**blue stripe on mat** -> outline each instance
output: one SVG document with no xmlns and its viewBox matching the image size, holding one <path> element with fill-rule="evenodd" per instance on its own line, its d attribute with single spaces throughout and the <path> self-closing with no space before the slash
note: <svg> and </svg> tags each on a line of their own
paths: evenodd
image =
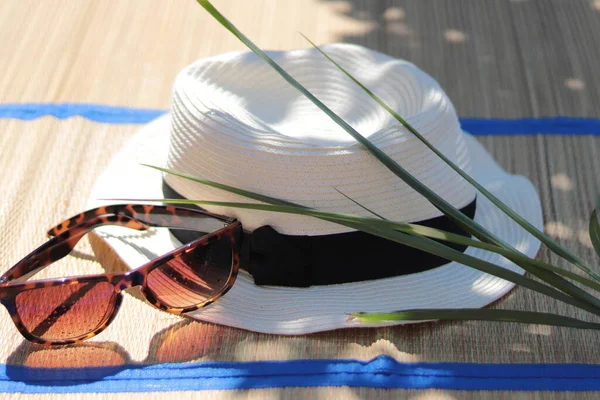
<svg viewBox="0 0 600 400">
<path fill-rule="evenodd" d="M 146 123 L 165 113 L 165 110 L 136 108 L 91 104 L 61 103 L 56 104 L 46 103 L 21 103 L 19 104 L 0 104 L 0 118 L 9 118 L 25 120 L 31 120 L 46 116 L 52 116 L 62 119 L 78 116 L 100 123 L 123 124 L 141 124 Z M 600 119 L 569 117 L 547 117 L 545 118 L 495 119 L 481 118 L 461 118 L 461 124 L 465 130 L 475 135 L 519 135 L 542 134 L 583 135 L 600 135 Z"/>
<path fill-rule="evenodd" d="M 60 103 L 56 104 L 48 103 L 18 103 L 16 104 L 0 104 L 0 118 L 8 118 L 26 120 L 31 120 L 46 116 L 51 116 L 62 119 L 78 116 L 97 122 L 116 124 L 141 124 L 146 123 L 165 113 L 165 110 L 135 108 L 94 104 Z"/>
<path fill-rule="evenodd" d="M 198 390 L 336 386 L 421 389 L 430 388 L 468 390 L 567 390 L 571 391 L 600 390 L 600 365 L 582 364 L 485 364 L 463 363 L 400 363 L 387 356 L 380 356 L 370 361 L 344 360 L 302 360 L 280 361 L 182 363 L 175 364 L 137 365 L 68 369 L 37 369 L 20 366 L 1 365 L 0 370 L 0 391 L 7 392 L 41 393 L 92 392 L 136 392 Z"/>
</svg>

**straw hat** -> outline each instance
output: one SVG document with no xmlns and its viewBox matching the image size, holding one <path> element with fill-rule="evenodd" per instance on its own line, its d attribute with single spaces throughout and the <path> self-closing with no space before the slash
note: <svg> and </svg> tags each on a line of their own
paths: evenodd
<svg viewBox="0 0 600 400">
<path fill-rule="evenodd" d="M 306 99 L 252 53 L 238 51 L 200 60 L 186 68 L 176 77 L 171 112 L 142 128 L 113 160 L 97 182 L 90 199 L 90 208 L 107 203 L 102 198 L 163 198 L 164 186 L 188 199 L 248 202 L 248 199 L 139 166 L 142 163 L 164 166 L 181 172 L 327 211 L 373 216 L 349 200 L 340 191 L 391 221 L 438 221 L 446 217 L 389 171 Z M 193 318 L 266 333 L 297 334 L 357 326 L 347 314 L 358 311 L 389 311 L 416 308 L 480 308 L 508 293 L 513 284 L 451 261 L 432 268 L 429 258 L 405 258 L 402 250 L 373 257 L 374 262 L 362 266 L 365 271 L 376 271 L 364 278 L 274 287 L 264 275 L 260 279 L 242 270 L 232 290 L 214 304 L 191 315 Z M 528 256 L 535 256 L 540 244 L 475 190 L 314 49 L 268 53 L 272 58 L 339 115 L 413 175 L 457 208 L 473 210 L 474 220 Z M 405 118 L 443 153 L 540 230 L 542 225 L 541 203 L 531 182 L 521 176 L 506 174 L 475 139 L 462 131 L 450 100 L 433 79 L 415 66 L 356 45 L 332 44 L 322 48 Z M 379 246 L 362 248 L 349 238 L 347 242 L 335 239 L 351 237 L 347 227 L 305 216 L 216 207 L 206 207 L 210 211 L 241 219 L 245 232 L 260 232 L 270 225 L 269 231 L 279 238 L 310 236 L 314 243 L 335 238 L 331 251 L 353 253 L 362 260 Z M 181 244 L 169 231 L 135 232 L 118 227 L 105 227 L 99 233 L 106 242 L 132 268 Z M 522 270 L 501 256 L 469 247 L 466 253 L 522 273 Z M 368 280 L 368 276 L 376 276 L 383 259 L 392 266 L 393 276 Z M 277 249 L 294 258 L 297 252 Z M 285 274 L 286 264 L 277 266 Z M 343 271 L 343 265 L 330 266 Z"/>
</svg>

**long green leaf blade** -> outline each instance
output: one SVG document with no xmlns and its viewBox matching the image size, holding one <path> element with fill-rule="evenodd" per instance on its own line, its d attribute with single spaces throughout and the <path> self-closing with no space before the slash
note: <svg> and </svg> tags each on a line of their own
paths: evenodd
<svg viewBox="0 0 600 400">
<path fill-rule="evenodd" d="M 600 283 L 597 281 L 593 281 L 570 271 L 527 257 L 517 252 L 512 252 L 498 246 L 474 240 L 464 236 L 417 224 L 399 223 L 390 222 L 392 223 L 386 226 L 390 229 L 395 229 L 407 233 L 420 235 L 456 244 L 474 247 L 493 252 L 508 257 L 512 256 L 520 259 L 521 262 L 529 263 L 537 267 L 549 270 L 574 280 L 584 285 L 597 291 L 600 291 Z M 384 220 L 387 220 L 337 189 L 336 191 L 358 206 Z M 600 226 L 599 224 L 598 233 L 600 240 Z"/>
<path fill-rule="evenodd" d="M 600 255 L 600 220 L 598 216 L 598 208 L 592 212 L 589 224 L 589 232 L 591 241 L 594 248 L 597 254 Z"/>
<path fill-rule="evenodd" d="M 479 241 L 460 235 L 416 224 L 397 222 L 386 220 L 371 219 L 367 217 L 361 217 L 348 214 L 330 213 L 307 208 L 302 206 L 279 206 L 249 203 L 215 202 L 204 202 L 203 205 L 210 205 L 259 210 L 264 211 L 289 213 L 310 216 L 328 220 L 337 223 L 345 221 L 365 223 L 384 229 L 392 229 L 415 236 L 422 236 L 455 244 L 474 247 L 499 254 L 507 258 L 512 256 L 525 263 L 527 262 L 537 267 L 557 273 L 574 280 L 596 291 L 600 291 L 600 283 L 586 278 L 570 271 L 528 257 L 522 254 L 517 254 L 495 245 Z M 182 204 L 190 204 L 190 200 L 165 199 L 143 199 L 147 201 L 164 201 Z M 122 201 L 134 199 L 119 199 Z M 191 204 L 197 204 L 193 199 Z"/>
<path fill-rule="evenodd" d="M 420 309 L 415 310 L 408 310 L 385 313 L 368 313 L 360 312 L 351 314 L 351 319 L 355 319 L 365 323 L 374 323 L 390 321 L 415 321 L 438 320 L 474 320 L 508 322 L 534 324 L 539 324 L 562 327 L 566 327 L 582 329 L 600 330 L 600 324 L 591 322 L 582 321 L 574 318 L 548 313 L 510 310 L 483 309 Z"/>
<path fill-rule="evenodd" d="M 341 191 L 334 187 L 336 191 L 347 199 L 363 209 L 368 212 L 383 220 L 387 220 L 384 217 L 372 210 L 361 204 L 347 195 Z"/>
<path fill-rule="evenodd" d="M 305 88 L 259 48 L 229 21 L 207 0 L 197 0 L 197 2 L 228 30 L 286 80 L 289 84 L 300 92 L 348 133 L 391 171 L 417 192 L 423 196 L 458 225 L 482 241 L 496 244 L 507 249 L 512 249 L 509 245 L 474 221 L 469 218 L 418 180 L 354 129 Z M 509 258 L 514 262 L 530 273 L 578 299 L 585 301 L 600 309 L 600 301 L 561 277 L 549 271 L 533 267 L 527 263 L 522 263 L 517 259 Z"/>
<path fill-rule="evenodd" d="M 428 238 L 412 236 L 404 233 L 388 229 L 383 229 L 360 220 L 364 218 L 345 214 L 328 213 L 304 207 L 278 205 L 208 201 L 181 199 L 144 199 L 144 201 L 155 201 L 172 204 L 190 204 L 245 208 L 258 210 L 289 213 L 316 217 L 368 233 L 436 255 L 468 266 L 512 282 L 598 315 L 600 315 L 600 310 L 585 302 L 571 297 L 557 290 L 514 272 L 455 250 Z"/>
<path fill-rule="evenodd" d="M 365 222 L 376 224 L 380 222 L 383 228 L 394 229 L 408 234 L 424 236 L 431 238 L 461 245 L 470 246 L 497 253 L 506 257 L 511 254 L 516 257 L 520 257 L 523 262 L 529 262 L 537 266 L 563 275 L 581 283 L 595 290 L 600 291 L 600 284 L 574 273 L 534 259 L 529 258 L 519 253 L 514 254 L 510 251 L 495 245 L 478 241 L 467 237 L 424 226 L 406 223 L 388 221 L 379 216 L 382 220 L 369 220 Z M 201 179 L 188 174 L 181 173 L 157 166 L 142 164 L 142 165 L 176 176 L 202 184 L 266 203 L 291 206 L 286 212 L 294 212 L 294 207 L 308 209 L 307 207 L 290 202 L 221 184 L 213 181 Z M 267 211 L 273 211 L 274 209 L 261 204 L 227 203 L 232 207 L 244 208 Z M 171 199 L 172 204 L 191 204 L 186 200 L 179 200 Z M 121 201 L 139 201 L 144 199 L 117 199 Z M 164 199 L 145 199 L 145 201 L 151 201 L 162 202 Z M 330 214 L 330 218 L 339 217 L 343 214 Z M 348 219 L 356 216 L 348 215 Z M 355 203 L 362 207 L 360 203 Z M 349 197 L 340 192 L 344 196 Z"/>
<path fill-rule="evenodd" d="M 304 38 L 316 49 L 350 79 L 360 87 L 373 99 L 387 111 L 410 132 L 416 137 L 439 157 L 449 166 L 466 180 L 491 201 L 496 206 L 507 215 L 543 243 L 554 252 L 575 265 L 600 282 L 600 275 L 591 269 L 580 259 L 561 246 L 545 234 L 515 212 L 455 164 L 434 146 L 410 124 L 392 109 L 385 102 L 359 81 L 307 37 L 301 33 Z"/>
</svg>

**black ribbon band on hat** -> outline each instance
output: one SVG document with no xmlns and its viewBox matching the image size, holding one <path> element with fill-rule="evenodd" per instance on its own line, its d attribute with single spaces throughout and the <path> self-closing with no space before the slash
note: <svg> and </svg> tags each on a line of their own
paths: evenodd
<svg viewBox="0 0 600 400">
<path fill-rule="evenodd" d="M 256 285 L 265 285 L 299 287 L 345 283 L 378 279 L 421 272 L 447 264 L 450 260 L 360 231 L 318 236 L 297 236 L 280 234 L 269 226 L 262 226 L 250 233 L 244 231 L 241 259 L 241 268 L 246 269 L 253 277 Z M 470 237 L 471 236 L 444 215 L 439 217 L 413 223 Z M 199 232 L 176 230 L 170 230 L 182 243 L 188 243 L 201 236 Z M 166 198 L 185 198 L 163 181 L 163 192 Z M 460 210 L 472 220 L 476 210 L 476 199 Z M 444 242 L 445 245 L 464 253 L 467 246 L 458 245 Z"/>
</svg>

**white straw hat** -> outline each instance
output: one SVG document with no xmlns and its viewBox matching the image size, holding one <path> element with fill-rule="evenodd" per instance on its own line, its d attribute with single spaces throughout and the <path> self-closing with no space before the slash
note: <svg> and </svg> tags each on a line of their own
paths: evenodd
<svg viewBox="0 0 600 400">
<path fill-rule="evenodd" d="M 142 163 L 168 167 L 176 171 L 323 210 L 373 216 L 339 193 L 338 190 L 389 220 L 413 222 L 444 218 L 438 210 L 388 170 L 307 99 L 291 87 L 253 53 L 235 52 L 201 60 L 184 69 L 175 80 L 171 113 L 144 126 L 113 160 L 95 185 L 89 207 L 107 204 L 101 198 L 163 198 L 163 176 L 160 172 L 138 165 Z M 421 272 L 363 281 L 305 287 L 256 286 L 252 275 L 242 269 L 233 289 L 215 303 L 190 315 L 197 319 L 266 333 L 297 334 L 357 326 L 358 322 L 349 320 L 348 313 L 359 311 L 387 311 L 422 308 L 481 308 L 508 292 L 514 284 L 453 262 Z M 421 132 L 433 145 L 534 226 L 543 228 L 541 206 L 536 190 L 526 178 L 505 173 L 475 139 L 461 130 L 456 113 L 445 93 L 432 78 L 413 65 L 355 45 L 331 44 L 322 48 Z M 431 189 L 459 209 L 476 203 L 474 220 L 528 256 L 536 255 L 540 243 L 497 209 L 482 195 L 476 196 L 475 190 L 314 49 L 278 52 L 267 52 L 271 57 L 330 108 Z M 269 225 L 282 235 L 335 236 L 351 230 L 343 226 L 309 217 L 220 207 L 206 207 L 209 211 L 238 218 L 247 232 Z M 181 245 L 169 231 L 135 232 L 118 227 L 103 227 L 98 233 L 131 268 Z M 245 198 L 168 175 L 164 181 L 179 194 L 188 199 L 250 202 Z M 465 253 L 522 273 L 521 269 L 499 255 L 468 247 Z M 402 253 L 386 261 L 403 265 Z M 376 270 L 379 265 L 364 265 L 365 269 Z M 358 252 L 370 250 L 355 248 L 344 250 Z"/>
</svg>

